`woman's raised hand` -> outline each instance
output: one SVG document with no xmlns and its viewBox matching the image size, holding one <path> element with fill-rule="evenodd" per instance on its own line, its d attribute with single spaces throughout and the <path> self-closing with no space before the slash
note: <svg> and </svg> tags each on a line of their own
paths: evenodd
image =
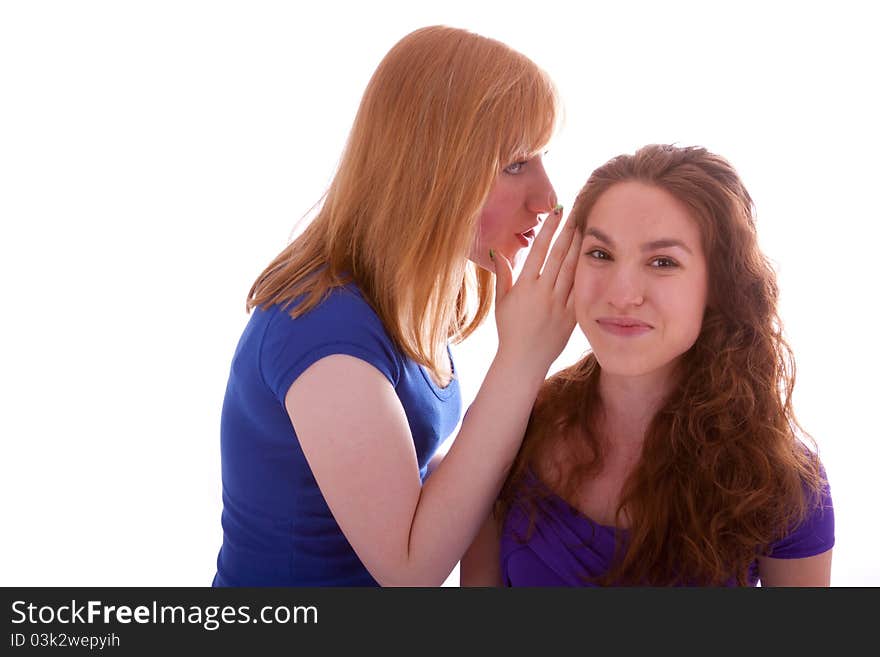
<svg viewBox="0 0 880 657">
<path fill-rule="evenodd" d="M 573 286 L 581 239 L 572 222 L 566 224 L 551 247 L 554 235 L 562 219 L 562 206 L 557 206 L 547 217 L 514 284 L 511 263 L 496 249 L 493 254 L 496 274 L 496 319 L 499 341 L 498 354 L 515 359 L 523 366 L 534 366 L 544 376 L 551 365 L 565 347 L 574 327 Z"/>
</svg>

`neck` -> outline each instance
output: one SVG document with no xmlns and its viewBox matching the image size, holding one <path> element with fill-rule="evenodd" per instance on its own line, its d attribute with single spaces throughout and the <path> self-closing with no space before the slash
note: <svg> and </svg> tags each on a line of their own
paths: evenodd
<svg viewBox="0 0 880 657">
<path fill-rule="evenodd" d="M 598 390 L 602 405 L 605 429 L 614 443 L 626 443 L 634 446 L 642 444 L 648 426 L 674 385 L 673 366 L 638 376 L 626 376 L 600 371 L 598 386 Z"/>
</svg>

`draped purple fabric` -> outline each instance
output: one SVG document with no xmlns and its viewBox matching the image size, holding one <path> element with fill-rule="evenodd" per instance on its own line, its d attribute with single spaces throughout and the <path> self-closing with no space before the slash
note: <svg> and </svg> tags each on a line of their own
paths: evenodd
<svg viewBox="0 0 880 657">
<path fill-rule="evenodd" d="M 503 581 L 506 586 L 593 586 L 588 578 L 601 576 L 609 570 L 614 554 L 617 533 L 625 549 L 627 530 L 607 526 L 594 522 L 582 514 L 560 497 L 548 492 L 548 496 L 538 502 L 538 512 L 534 514 L 534 524 L 523 504 L 514 503 L 503 523 L 500 552 Z M 802 524 L 783 539 L 772 544 L 770 555 L 775 558 L 798 558 L 816 555 L 826 551 L 834 546 L 834 516 L 830 490 L 827 486 L 823 493 L 822 502 Z M 755 586 L 759 578 L 756 560 L 750 570 L 750 585 Z M 541 482 L 531 474 L 526 477 L 526 486 L 542 486 Z"/>
</svg>

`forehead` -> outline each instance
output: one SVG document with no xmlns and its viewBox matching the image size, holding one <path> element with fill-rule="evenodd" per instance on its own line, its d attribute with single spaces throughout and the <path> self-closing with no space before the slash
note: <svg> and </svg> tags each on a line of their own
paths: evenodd
<svg viewBox="0 0 880 657">
<path fill-rule="evenodd" d="M 617 241 L 648 241 L 665 238 L 674 238 L 691 243 L 698 243 L 700 239 L 700 229 L 686 205 L 662 188 L 640 182 L 628 181 L 615 184 L 598 198 L 586 221 L 587 228 L 593 227 Z"/>
</svg>

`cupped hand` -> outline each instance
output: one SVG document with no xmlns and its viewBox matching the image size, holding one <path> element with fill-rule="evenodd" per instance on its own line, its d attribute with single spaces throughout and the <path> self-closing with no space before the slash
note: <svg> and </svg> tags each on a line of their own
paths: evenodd
<svg viewBox="0 0 880 657">
<path fill-rule="evenodd" d="M 495 311 L 499 342 L 498 352 L 521 362 L 523 368 L 536 368 L 544 376 L 551 365 L 565 347 L 574 327 L 573 286 L 581 239 L 573 223 L 567 222 L 553 243 L 553 237 L 562 219 L 562 208 L 558 205 L 547 217 L 541 230 L 537 236 L 515 283 L 511 264 L 498 249 L 493 252 L 496 277 L 496 302 Z"/>
</svg>

